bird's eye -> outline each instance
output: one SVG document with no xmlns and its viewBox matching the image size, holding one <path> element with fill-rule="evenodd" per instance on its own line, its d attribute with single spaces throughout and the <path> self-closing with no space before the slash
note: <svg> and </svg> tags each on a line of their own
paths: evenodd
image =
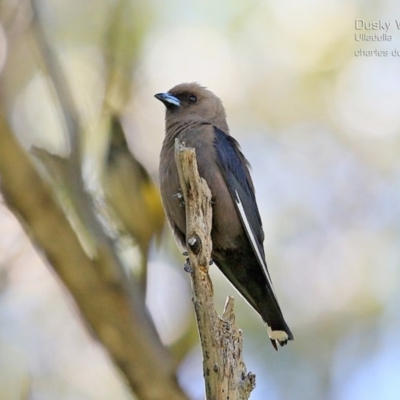
<svg viewBox="0 0 400 400">
<path fill-rule="evenodd" d="M 190 95 L 188 99 L 189 99 L 189 102 L 194 103 L 196 103 L 197 99 L 198 98 L 194 95 Z"/>
</svg>

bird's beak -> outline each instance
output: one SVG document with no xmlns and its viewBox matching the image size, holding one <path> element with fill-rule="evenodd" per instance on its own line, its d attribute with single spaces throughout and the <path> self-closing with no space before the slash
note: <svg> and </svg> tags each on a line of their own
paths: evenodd
<svg viewBox="0 0 400 400">
<path fill-rule="evenodd" d="M 179 107 L 181 103 L 180 104 L 180 100 L 176 97 L 169 93 L 159 93 L 153 96 L 162 102 L 163 102 L 166 107 L 170 109 L 171 108 Z"/>
</svg>

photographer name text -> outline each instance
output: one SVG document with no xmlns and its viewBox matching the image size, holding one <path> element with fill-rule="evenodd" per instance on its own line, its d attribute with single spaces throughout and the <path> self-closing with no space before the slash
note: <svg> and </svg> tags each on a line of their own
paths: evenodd
<svg viewBox="0 0 400 400">
<path fill-rule="evenodd" d="M 386 21 L 381 19 L 370 21 L 362 19 L 355 19 L 355 42 L 364 42 L 368 43 L 375 42 L 392 42 L 394 32 L 400 32 L 400 19 L 396 19 L 391 21 Z M 395 48 L 391 50 L 381 49 L 357 49 L 354 54 L 358 57 L 362 56 L 369 57 L 386 57 L 391 56 L 396 57 L 400 57 L 400 49 Z"/>
</svg>

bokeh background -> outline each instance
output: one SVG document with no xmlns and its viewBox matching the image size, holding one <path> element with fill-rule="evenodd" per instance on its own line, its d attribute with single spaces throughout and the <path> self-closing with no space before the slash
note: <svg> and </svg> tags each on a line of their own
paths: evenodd
<svg viewBox="0 0 400 400">
<path fill-rule="evenodd" d="M 286 318 L 296 339 L 277 353 L 272 349 L 262 322 L 218 272 L 212 267 L 217 309 L 221 311 L 228 293 L 236 297 L 237 322 L 244 332 L 244 356 L 248 369 L 257 374 L 257 385 L 251 399 L 328 399 L 349 400 L 400 399 L 400 312 L 400 67 L 400 58 L 390 52 L 400 49 L 400 33 L 394 21 L 400 10 L 398 3 L 391 0 L 372 1 L 258 0 L 251 2 L 218 1 L 186 2 L 176 0 L 124 1 L 122 14 L 114 14 L 118 1 L 41 1 L 44 28 L 59 56 L 88 130 L 86 148 L 88 177 L 95 169 L 100 138 L 95 133 L 105 89 L 105 58 L 110 24 L 113 17 L 126 33 L 117 41 L 120 52 L 131 64 L 127 78 L 129 92 L 122 119 L 132 151 L 157 182 L 158 157 L 163 137 L 164 109 L 153 95 L 184 81 L 197 81 L 215 92 L 224 102 L 232 135 L 237 139 L 250 162 L 266 236 L 265 246 L 269 268 Z M 10 211 L 0 203 L 0 399 L 117 399 L 132 399 L 122 379 L 102 349 L 88 334 L 67 292 L 33 246 Z M 57 109 L 36 58 L 34 40 L 29 32 L 30 14 L 20 1 L 0 1 L 0 63 L 3 85 L 2 97 L 9 122 L 24 147 L 37 146 L 57 154 L 66 154 L 67 146 L 58 120 Z M 149 283 L 147 302 L 165 344 L 179 347 L 181 338 L 193 329 L 194 320 L 188 275 L 182 269 L 183 262 L 167 229 L 160 245 L 153 244 L 149 259 Z M 185 346 L 179 369 L 180 382 L 194 400 L 204 398 L 200 348 L 195 339 L 192 346 Z M 391 22 L 390 31 L 355 29 L 355 20 Z M 391 41 L 358 41 L 356 34 L 391 34 Z M 389 52 L 385 56 L 367 55 L 375 49 Z"/>
</svg>

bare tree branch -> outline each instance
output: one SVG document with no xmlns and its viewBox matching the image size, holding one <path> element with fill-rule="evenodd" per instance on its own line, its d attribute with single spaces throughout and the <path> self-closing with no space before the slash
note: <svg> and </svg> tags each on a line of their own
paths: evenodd
<svg viewBox="0 0 400 400">
<path fill-rule="evenodd" d="M 2 190 L 6 202 L 18 217 L 36 245 L 40 248 L 63 282 L 70 291 L 87 323 L 125 375 L 130 386 L 141 399 L 182 399 L 186 398 L 176 382 L 175 365 L 168 351 L 161 343 L 152 321 L 147 312 L 143 296 L 137 286 L 128 277 L 110 241 L 102 229 L 95 215 L 92 201 L 84 187 L 81 171 L 80 139 L 82 132 L 80 117 L 70 93 L 60 65 L 50 47 L 40 26 L 37 3 L 32 1 L 34 13 L 34 22 L 41 47 L 44 62 L 47 67 L 64 119 L 66 131 L 70 140 L 72 150 L 68 165 L 69 169 L 68 178 L 72 184 L 76 210 L 91 235 L 94 249 L 93 257 L 88 256 L 83 249 L 74 231 L 54 200 L 51 190 L 40 178 L 27 156 L 16 143 L 4 119 L 0 114 L 0 170 Z"/>
<path fill-rule="evenodd" d="M 73 296 L 84 318 L 94 333 L 107 349 L 112 359 L 125 375 L 129 385 L 140 399 L 152 400 L 179 399 L 187 399 L 179 387 L 175 377 L 175 365 L 169 353 L 161 343 L 155 330 L 144 308 L 140 311 L 137 304 L 132 309 L 132 303 L 126 292 L 126 278 L 110 271 L 121 271 L 121 266 L 116 264 L 116 258 L 109 255 L 113 252 L 104 246 L 97 246 L 97 254 L 93 259 L 89 258 L 82 248 L 76 235 L 55 201 L 50 189 L 41 179 L 25 153 L 16 143 L 4 119 L 0 113 L 0 172 L 2 193 L 7 204 L 19 219 L 35 244 L 39 248 Z"/>
<path fill-rule="evenodd" d="M 213 303 L 213 287 L 208 272 L 212 248 L 211 236 L 212 218 L 211 193 L 205 180 L 199 177 L 195 150 L 190 148 L 184 148 L 176 138 L 175 145 L 175 158 L 179 174 L 180 184 L 185 201 L 186 215 L 186 240 L 190 263 L 194 306 L 195 310 L 203 354 L 203 371 L 205 382 L 207 400 L 244 400 L 249 398 L 251 392 L 255 386 L 255 375 L 246 371 L 246 367 L 242 359 L 242 333 L 236 326 L 233 311 L 233 298 L 228 297 L 222 317 L 218 316 Z"/>
<path fill-rule="evenodd" d="M 85 223 L 86 227 L 97 241 L 103 240 L 102 230 L 93 212 L 92 200 L 86 192 L 82 174 L 82 162 L 81 141 L 83 130 L 80 114 L 76 106 L 63 71 L 63 68 L 48 40 L 42 25 L 41 8 L 41 2 L 36 0 L 30 1 L 32 7 L 33 17 L 32 23 L 37 45 L 45 68 L 50 80 L 54 94 L 54 98 L 60 109 L 65 132 L 68 138 L 71 151 L 70 152 L 68 165 L 68 176 L 69 184 L 75 195 L 76 210 L 78 214 Z"/>
</svg>

